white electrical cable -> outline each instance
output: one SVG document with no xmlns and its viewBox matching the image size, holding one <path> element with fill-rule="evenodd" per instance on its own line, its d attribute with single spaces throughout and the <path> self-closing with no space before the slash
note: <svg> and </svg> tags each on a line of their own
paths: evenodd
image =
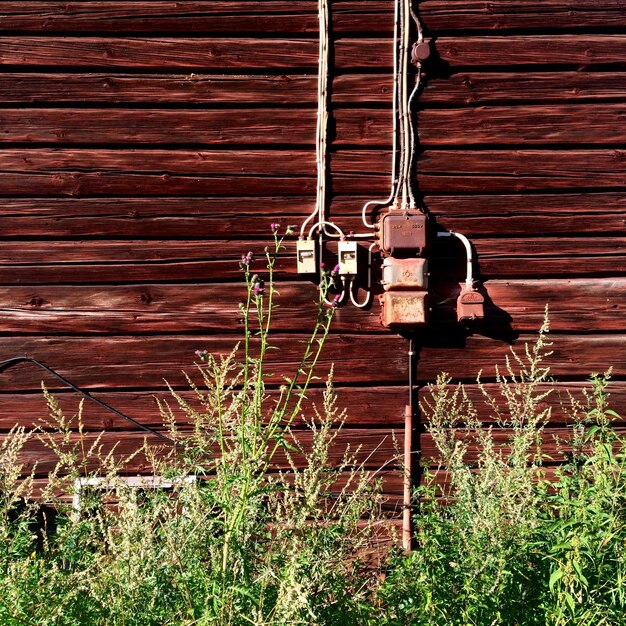
<svg viewBox="0 0 626 626">
<path fill-rule="evenodd" d="M 324 296 L 324 303 L 329 306 L 335 307 L 340 305 L 343 301 L 345 297 L 346 291 L 346 281 L 345 277 L 341 277 L 342 285 L 342 289 L 340 293 L 338 298 L 330 301 Z"/>
<path fill-rule="evenodd" d="M 416 205 L 414 190 L 413 167 L 416 150 L 416 135 L 413 122 L 413 99 L 417 94 L 421 85 L 422 73 L 421 62 L 418 61 L 415 85 L 409 99 L 408 107 L 410 130 L 410 156 L 408 169 L 409 181 L 409 188 L 408 186 L 410 207 L 415 209 Z M 415 12 L 412 2 L 409 3 L 410 14 L 414 21 L 417 32 L 417 45 L 421 44 L 424 40 L 423 29 L 421 21 Z"/>
<path fill-rule="evenodd" d="M 398 183 L 397 168 L 398 136 L 398 109 L 397 105 L 398 95 L 398 79 L 399 53 L 398 49 L 399 37 L 399 0 L 395 0 L 394 27 L 394 39 L 393 48 L 394 68 L 393 73 L 394 77 L 393 100 L 392 160 L 391 175 L 391 190 L 389 196 L 385 199 L 368 201 L 362 208 L 362 222 L 368 228 L 372 229 L 377 228 L 375 224 L 368 222 L 367 215 L 370 207 L 375 206 L 382 206 L 390 204 L 396 196 L 396 192 Z"/>
<path fill-rule="evenodd" d="M 354 278 L 350 277 L 349 291 L 350 299 L 353 305 L 358 308 L 364 308 L 368 306 L 370 302 L 372 293 L 371 289 L 372 283 L 372 250 L 378 244 L 374 243 L 370 245 L 368 252 L 368 280 L 365 300 L 361 303 L 357 302 L 356 298 L 353 292 Z"/>
<path fill-rule="evenodd" d="M 436 232 L 438 237 L 455 237 L 461 241 L 465 247 L 467 259 L 467 269 L 465 283 L 467 288 L 473 288 L 473 254 L 470 241 L 465 236 L 460 233 L 451 231 Z"/>
<path fill-rule="evenodd" d="M 320 126 L 318 176 L 319 180 L 317 205 L 318 209 L 318 221 L 323 222 L 326 218 L 327 213 L 326 206 L 326 185 L 327 163 L 328 132 L 328 94 L 329 72 L 329 40 L 330 36 L 329 23 L 329 11 L 328 0 L 321 0 L 320 11 L 320 33 L 323 33 L 323 44 L 320 57 L 320 77 L 318 81 L 320 101 L 320 109 L 322 113 L 322 122 Z M 323 223 L 323 233 L 328 235 L 326 226 Z"/>
<path fill-rule="evenodd" d="M 328 0 L 319 0 L 318 8 L 319 36 L 318 81 L 317 99 L 318 103 L 316 134 L 316 162 L 317 172 L 316 201 L 314 209 L 301 226 L 300 238 L 303 238 L 307 226 L 317 215 L 318 221 L 323 221 L 326 214 L 326 162 L 328 117 L 327 102 L 329 44 L 328 43 L 329 35 L 328 18 Z"/>
<path fill-rule="evenodd" d="M 321 220 L 314 224 L 309 231 L 307 239 L 311 239 L 314 232 L 321 227 L 329 226 L 337 230 L 339 235 L 342 239 L 347 237 L 345 234 L 335 223 L 324 220 Z"/>
<path fill-rule="evenodd" d="M 402 53 L 401 76 L 401 105 L 400 114 L 402 122 L 402 136 L 403 140 L 402 145 L 402 196 L 401 209 L 406 210 L 408 204 L 409 168 L 410 136 L 410 122 L 408 86 L 409 39 L 409 30 L 410 0 L 403 0 L 402 11 L 402 42 L 401 49 Z"/>
<path fill-rule="evenodd" d="M 417 70 L 415 86 L 409 98 L 408 108 L 409 112 L 410 140 L 410 153 L 408 169 L 408 181 L 409 203 L 410 208 L 413 209 L 416 207 L 413 178 L 413 166 L 416 150 L 416 136 L 414 127 L 412 114 L 413 100 L 419 90 L 421 83 L 422 74 L 420 65 L 418 65 Z"/>
</svg>

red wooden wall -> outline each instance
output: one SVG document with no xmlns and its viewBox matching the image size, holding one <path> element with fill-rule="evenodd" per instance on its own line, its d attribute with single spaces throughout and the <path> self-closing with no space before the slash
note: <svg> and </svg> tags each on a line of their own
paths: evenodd
<svg viewBox="0 0 626 626">
<path fill-rule="evenodd" d="M 181 368 L 191 369 L 195 349 L 228 350 L 239 336 L 237 308 L 241 297 L 240 254 L 267 246 L 270 222 L 299 225 L 314 204 L 317 59 L 317 1 L 122 1 L 0 1 L 0 359 L 24 354 L 38 358 L 138 420 L 158 428 L 160 420 L 151 397 L 164 388 L 163 378 L 182 387 Z M 626 11 L 621 0 L 531 1 L 424 0 L 417 7 L 438 51 L 416 113 L 421 143 L 417 178 L 425 204 L 443 227 L 465 233 L 475 244 L 481 281 L 491 300 L 486 323 L 466 337 L 452 321 L 457 280 L 463 277 L 462 249 L 441 245 L 434 260 L 435 326 L 421 350 L 417 377 L 422 385 L 443 369 L 465 381 L 502 359 L 512 338 L 532 340 L 549 302 L 554 342 L 553 373 L 576 388 L 592 372 L 614 366 L 613 393 L 617 406 L 626 404 L 626 251 L 624 247 L 626 192 Z M 389 193 L 393 3 L 370 0 L 332 0 L 334 48 L 332 91 L 333 120 L 331 216 L 342 226 L 358 230 L 363 201 Z M 369 468 L 385 467 L 396 453 L 392 432 L 401 428 L 406 394 L 406 341 L 379 326 L 377 305 L 364 312 L 348 306 L 339 311 L 320 374 L 334 361 L 341 401 L 351 410 L 341 441 L 358 441 Z M 296 276 L 292 242 L 279 264 L 280 292 L 276 339 L 282 350 L 275 355 L 277 373 L 296 365 L 315 295 L 313 283 Z M 1 375 L 0 429 L 42 415 L 38 372 L 23 365 Z M 134 443 L 143 438 L 111 416 L 89 408 L 87 415 L 92 430 L 108 428 L 107 441 Z M 399 494 L 399 477 L 388 473 L 388 491 Z M 426 434 L 420 442 L 425 455 L 433 451 Z M 63 393 L 70 408 L 77 398 Z"/>
</svg>

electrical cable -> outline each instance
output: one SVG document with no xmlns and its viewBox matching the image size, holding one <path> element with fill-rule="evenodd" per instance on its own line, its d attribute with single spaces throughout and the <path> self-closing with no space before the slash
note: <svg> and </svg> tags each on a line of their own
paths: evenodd
<svg viewBox="0 0 626 626">
<path fill-rule="evenodd" d="M 326 188 L 328 141 L 328 121 L 329 117 L 328 108 L 330 37 L 330 17 L 328 0 L 319 0 L 318 5 L 319 39 L 318 78 L 318 87 L 317 94 L 318 102 L 316 136 L 316 166 L 317 170 L 316 201 L 314 210 L 306 219 L 300 228 L 300 239 L 304 239 L 304 234 L 307 227 L 317 214 L 318 224 L 323 226 L 320 232 L 320 239 L 324 236 L 334 238 L 340 237 L 345 238 L 344 234 L 336 234 L 328 231 L 327 226 L 337 227 L 327 220 L 327 195 Z M 350 233 L 347 237 L 372 239 L 371 233 Z"/>
<path fill-rule="evenodd" d="M 335 300 L 329 300 L 324 296 L 323 300 L 326 305 L 332 307 L 340 306 L 345 298 L 346 292 L 346 279 L 343 275 L 341 278 L 342 287 L 341 291 L 338 295 Z"/>
<path fill-rule="evenodd" d="M 343 232 L 340 227 L 333 223 L 325 220 L 321 220 L 312 226 L 309 232 L 307 239 L 311 240 L 314 232 L 322 226 L 330 226 L 334 228 L 338 231 L 339 235 L 343 240 L 347 237 Z"/>
<path fill-rule="evenodd" d="M 413 172 L 414 162 L 416 151 L 416 137 L 412 114 L 413 100 L 420 88 L 422 75 L 421 70 L 421 66 L 418 66 L 417 70 L 415 86 L 410 96 L 408 105 L 409 109 L 410 140 L 410 155 L 408 169 L 408 181 L 409 203 L 410 208 L 416 208 L 416 203 L 414 189 Z"/>
<path fill-rule="evenodd" d="M 399 52 L 398 48 L 399 38 L 399 0 L 395 0 L 394 19 L 394 36 L 393 53 L 394 65 L 393 102 L 392 158 L 391 177 L 391 190 L 389 196 L 385 199 L 369 201 L 362 206 L 362 222 L 368 228 L 375 229 L 376 225 L 367 221 L 367 212 L 371 206 L 382 206 L 387 205 L 395 200 L 398 181 L 397 169 L 398 145 L 398 78 Z"/>
<path fill-rule="evenodd" d="M 401 50 L 401 95 L 400 112 L 402 123 L 402 196 L 401 209 L 406 210 L 408 202 L 409 171 L 410 131 L 410 122 L 408 84 L 409 40 L 409 22 L 410 0 L 403 0 L 401 7 L 402 37 Z"/>
<path fill-rule="evenodd" d="M 403 121 L 401 109 L 401 82 L 400 78 L 402 61 L 402 13 L 401 4 L 402 0 L 396 0 L 398 19 L 398 31 L 395 54 L 397 58 L 394 73 L 394 108 L 397 121 L 398 144 L 397 145 L 398 161 L 396 178 L 396 182 L 393 199 L 394 208 L 397 208 L 398 199 L 401 189 L 403 162 Z"/>
<path fill-rule="evenodd" d="M 369 305 L 371 298 L 372 274 L 372 250 L 378 244 L 374 243 L 370 245 L 368 252 L 368 273 L 367 294 L 365 300 L 361 303 L 358 302 L 353 292 L 354 278 L 350 277 L 349 291 L 350 299 L 353 305 L 358 308 L 364 308 Z"/>
<path fill-rule="evenodd" d="M 409 113 L 410 135 L 411 139 L 410 146 L 410 157 L 408 169 L 409 183 L 409 196 L 410 208 L 415 208 L 416 204 L 415 198 L 414 187 L 413 169 L 416 150 L 416 134 L 413 122 L 413 101 L 419 90 L 422 80 L 422 68 L 421 63 L 417 63 L 417 70 L 414 88 L 410 96 L 408 105 Z M 420 18 L 415 12 L 411 1 L 409 4 L 410 15 L 414 21 L 417 33 L 417 44 L 421 44 L 424 40 L 423 29 Z"/>
<path fill-rule="evenodd" d="M 474 281 L 473 278 L 473 255 L 471 243 L 465 236 L 460 233 L 451 231 L 441 231 L 436 233 L 438 237 L 454 237 L 460 240 L 465 247 L 467 260 L 466 279 L 465 281 L 466 287 L 472 289 Z"/>
<path fill-rule="evenodd" d="M 0 362 L 0 373 L 1 373 L 12 367 L 21 363 L 30 363 L 42 369 L 52 376 L 59 380 L 65 385 L 89 400 L 121 418 L 131 423 L 140 429 L 161 439 L 175 446 L 180 447 L 180 444 L 163 434 L 141 423 L 111 406 L 105 402 L 94 397 L 87 391 L 82 389 L 51 368 L 39 361 L 33 358 L 25 356 L 21 356 L 6 360 Z"/>
<path fill-rule="evenodd" d="M 42 369 L 68 387 L 88 400 L 93 402 L 106 410 L 131 423 L 140 429 L 159 438 L 180 449 L 185 449 L 182 444 L 143 424 L 106 403 L 94 397 L 87 391 L 79 387 L 51 368 L 43 363 L 31 357 L 21 356 L 5 360 L 0 362 L 0 374 L 17 365 L 23 363 L 30 363 Z M 326 492 L 319 494 L 323 497 L 333 500 L 338 500 L 339 496 L 330 492 Z M 299 491 L 296 487 L 290 487 L 295 494 Z"/>
<path fill-rule="evenodd" d="M 326 177 L 326 160 L 328 113 L 327 101 L 328 83 L 329 32 L 328 17 L 328 0 L 319 0 L 318 7 L 319 39 L 318 74 L 318 84 L 317 97 L 318 103 L 316 133 L 316 163 L 317 171 L 316 200 L 314 209 L 301 226 L 300 237 L 303 238 L 305 230 L 309 223 L 317 215 L 319 221 L 324 221 L 326 214 L 326 189 L 325 185 Z"/>
</svg>

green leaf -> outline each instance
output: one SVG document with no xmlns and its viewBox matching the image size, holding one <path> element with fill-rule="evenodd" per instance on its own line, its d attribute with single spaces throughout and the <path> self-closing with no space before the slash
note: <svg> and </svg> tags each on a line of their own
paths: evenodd
<svg viewBox="0 0 626 626">
<path fill-rule="evenodd" d="M 554 590 L 554 585 L 562 578 L 564 574 L 563 569 L 559 568 L 551 574 L 549 581 L 549 588 L 552 593 Z"/>
<path fill-rule="evenodd" d="M 575 570 L 578 576 L 578 579 L 582 585 L 586 588 L 588 587 L 588 581 L 582 572 L 581 565 L 580 567 L 580 562 L 576 559 L 572 562 Z"/>
</svg>

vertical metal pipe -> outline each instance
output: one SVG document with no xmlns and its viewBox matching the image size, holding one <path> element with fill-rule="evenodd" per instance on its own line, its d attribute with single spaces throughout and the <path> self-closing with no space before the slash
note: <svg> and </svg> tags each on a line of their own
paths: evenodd
<svg viewBox="0 0 626 626">
<path fill-rule="evenodd" d="M 413 429 L 413 370 L 414 344 L 412 337 L 409 341 L 408 360 L 408 403 L 405 407 L 404 448 L 404 478 L 403 511 L 402 542 L 405 551 L 410 551 L 412 543 L 412 530 L 411 521 L 412 505 L 412 453 L 413 443 L 412 439 Z"/>
</svg>

